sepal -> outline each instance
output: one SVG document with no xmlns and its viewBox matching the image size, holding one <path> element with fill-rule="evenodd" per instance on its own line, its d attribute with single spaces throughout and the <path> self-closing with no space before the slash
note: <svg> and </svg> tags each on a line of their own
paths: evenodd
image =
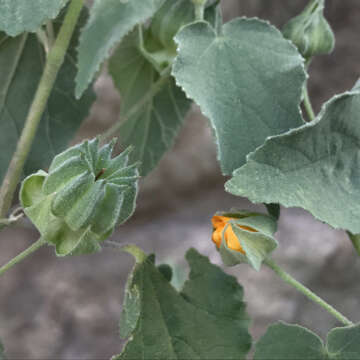
<svg viewBox="0 0 360 360">
<path fill-rule="evenodd" d="M 273 236 L 276 231 L 277 227 L 276 221 L 272 217 L 259 213 L 243 211 L 233 211 L 229 212 L 221 212 L 216 214 L 213 218 L 214 231 L 212 240 L 216 243 L 222 259 L 225 265 L 232 266 L 242 263 L 249 263 L 254 269 L 259 270 L 264 259 L 268 257 L 271 252 L 275 250 L 278 244 L 276 240 Z M 221 243 L 215 233 L 219 235 L 221 231 Z"/>
<path fill-rule="evenodd" d="M 75 146 L 56 156 L 49 169 L 49 174 L 41 170 L 29 176 L 23 181 L 20 192 L 20 201 L 26 214 L 49 244 L 55 245 L 57 256 L 91 253 L 100 250 L 100 243 L 111 235 L 116 225 L 125 222 L 134 212 L 137 193 L 137 185 L 139 177 L 138 164 L 128 165 L 130 150 L 126 150 L 118 156 L 111 160 L 111 153 L 115 143 L 113 142 L 98 149 L 98 140 L 94 139 Z"/>
<path fill-rule="evenodd" d="M 282 32 L 285 38 L 290 39 L 296 46 L 305 59 L 308 59 L 314 55 L 327 54 L 333 50 L 335 42 L 333 31 L 324 16 L 324 0 L 311 0 L 302 13 L 289 21 L 284 27 Z"/>
</svg>

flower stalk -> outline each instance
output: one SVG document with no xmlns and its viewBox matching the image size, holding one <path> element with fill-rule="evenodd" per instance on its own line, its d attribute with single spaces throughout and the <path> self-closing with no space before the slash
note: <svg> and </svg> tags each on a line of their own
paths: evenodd
<svg viewBox="0 0 360 360">
<path fill-rule="evenodd" d="M 271 269 L 284 281 L 302 293 L 312 301 L 319 305 L 327 311 L 342 323 L 347 326 L 354 325 L 353 323 L 338 311 L 332 306 L 322 299 L 317 295 L 294 278 L 280 267 L 272 260 L 272 259 L 268 258 L 264 260 L 264 264 L 265 264 Z"/>
<path fill-rule="evenodd" d="M 303 104 L 307 114 L 310 122 L 314 120 L 316 116 L 311 103 L 308 91 L 307 86 L 304 86 L 303 89 Z"/>
<path fill-rule="evenodd" d="M 194 4 L 195 10 L 195 16 L 196 20 L 203 20 L 204 18 L 204 10 L 206 2 L 206 0 L 192 0 Z"/>
<path fill-rule="evenodd" d="M 28 256 L 37 250 L 45 244 L 45 241 L 43 237 L 41 237 L 29 247 L 25 250 L 12 259 L 7 263 L 1 267 L 0 268 L 0 276 L 15 265 L 23 260 Z"/>
</svg>

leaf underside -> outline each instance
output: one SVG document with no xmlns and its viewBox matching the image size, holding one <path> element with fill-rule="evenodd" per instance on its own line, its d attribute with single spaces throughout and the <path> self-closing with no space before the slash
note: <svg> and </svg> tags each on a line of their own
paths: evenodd
<svg viewBox="0 0 360 360">
<path fill-rule="evenodd" d="M 123 123 L 119 131 L 119 140 L 123 147 L 134 145 L 134 150 L 131 155 L 132 160 L 141 162 L 140 171 L 141 175 L 146 175 L 155 167 L 163 155 L 172 145 L 190 107 L 191 103 L 180 88 L 176 86 L 173 78 L 169 77 L 162 89 L 138 109 L 136 113 L 128 117 L 126 112 L 130 109 L 152 90 L 152 86 L 159 79 L 159 75 L 150 62 L 144 58 L 139 49 L 138 42 L 138 32 L 134 31 L 125 38 L 110 60 L 109 71 L 122 97 L 122 109 L 120 117 Z"/>
</svg>

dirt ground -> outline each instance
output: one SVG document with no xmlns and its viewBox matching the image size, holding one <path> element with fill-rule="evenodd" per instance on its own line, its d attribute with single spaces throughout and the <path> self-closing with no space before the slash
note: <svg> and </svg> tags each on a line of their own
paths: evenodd
<svg viewBox="0 0 360 360">
<path fill-rule="evenodd" d="M 107 248 L 95 255 L 56 259 L 52 248 L 46 247 L 20 264 L 0 279 L 0 336 L 6 347 L 9 359 L 51 359 L 74 360 L 107 359 L 112 355 L 120 352 L 122 344 L 118 336 L 118 321 L 121 309 L 124 284 L 132 263 L 130 256 Z M 220 174 L 215 151 L 207 121 L 200 114 L 198 108 L 194 106 L 173 150 L 166 155 L 158 168 L 142 181 L 137 211 L 134 217 L 113 235 L 112 240 L 125 243 L 134 242 L 148 252 L 155 252 L 159 262 L 168 262 L 185 271 L 184 254 L 189 247 L 196 247 L 201 253 L 209 255 L 213 262 L 220 264 L 220 258 L 210 241 L 211 231 L 210 218 L 214 212 L 235 207 L 264 210 L 261 206 L 254 206 L 247 201 L 227 194 L 223 189 L 224 179 Z M 360 295 L 360 262 L 344 232 L 336 231 L 314 219 L 311 215 L 300 209 L 283 209 L 277 236 L 280 245 L 275 254 L 276 260 L 289 272 L 331 303 L 354 321 L 360 321 L 359 303 Z M 255 340 L 261 336 L 269 324 L 278 319 L 307 326 L 322 335 L 338 323 L 328 314 L 283 283 L 268 268 L 257 272 L 244 265 L 225 270 L 237 277 L 244 288 L 248 311 L 253 320 L 251 331 Z M 329 56 L 323 56 L 314 60 L 310 70 L 310 94 L 318 111 L 322 103 L 334 94 L 351 88 L 360 75 L 360 0 L 327 0 L 327 17 L 334 29 L 337 41 L 335 51 Z M 257 16 L 280 26 L 308 2 L 303 0 L 223 0 L 225 18 L 230 19 L 236 15 Z M 120 99 L 108 77 L 103 74 L 96 84 L 98 100 L 76 139 L 93 136 L 118 118 Z M 5 262 L 37 239 L 38 233 L 25 221 L 20 228 L 10 228 L 0 233 L 0 264 Z"/>
</svg>

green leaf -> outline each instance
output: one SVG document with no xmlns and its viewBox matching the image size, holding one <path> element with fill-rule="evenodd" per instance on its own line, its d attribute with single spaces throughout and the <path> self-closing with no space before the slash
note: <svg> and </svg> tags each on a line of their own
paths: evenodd
<svg viewBox="0 0 360 360">
<path fill-rule="evenodd" d="M 275 220 L 279 220 L 280 216 L 280 205 L 275 203 L 270 203 L 272 204 L 264 204 L 270 216 L 272 216 Z"/>
<path fill-rule="evenodd" d="M 44 68 L 45 54 L 35 35 L 27 34 L 13 38 L 9 37 L 3 33 L 0 33 L 0 166 L 0 182 L 4 175 L 15 148 L 26 118 L 28 110 L 32 101 Z M 77 32 L 73 38 L 64 63 L 59 73 L 52 93 L 43 116 L 32 148 L 25 166 L 25 176 L 41 168 L 46 168 L 54 156 L 65 148 L 81 124 L 95 98 L 93 91 L 89 89 L 80 100 L 76 101 L 73 95 L 74 91 L 74 79 L 76 71 L 75 58 L 75 51 L 80 25 L 85 21 L 85 12 L 77 28 Z M 54 22 L 55 31 L 59 29 L 59 21 Z"/>
<path fill-rule="evenodd" d="M 5 351 L 3 346 L 1 342 L 0 343 L 0 360 L 6 360 L 5 354 L 4 351 Z"/>
<path fill-rule="evenodd" d="M 158 270 L 152 261 L 148 258 L 144 261 L 136 264 L 128 282 L 121 326 L 125 326 L 121 335 L 131 336 L 122 353 L 112 359 L 244 359 L 251 346 L 251 340 L 248 330 L 248 317 L 245 311 L 242 288 L 233 277 L 226 274 L 219 268 L 209 262 L 207 258 L 199 254 L 193 249 L 186 254 L 191 270 L 189 278 L 185 284 L 182 292 L 178 293 Z"/>
<path fill-rule="evenodd" d="M 34 32 L 44 23 L 48 20 L 53 19 L 57 16 L 68 0 L 0 0 L 0 30 L 5 32 L 11 36 L 15 36 L 23 32 L 27 32 L 29 31 Z"/>
<path fill-rule="evenodd" d="M 141 161 L 140 171 L 141 175 L 145 175 L 155 167 L 165 152 L 171 147 L 180 128 L 191 103 L 180 88 L 176 86 L 174 80 L 168 76 L 164 81 L 161 88 L 157 93 L 156 85 L 159 80 L 159 75 L 153 66 L 143 55 L 139 49 L 138 32 L 137 29 L 125 38 L 110 60 L 109 69 L 115 84 L 122 96 L 122 108 L 121 115 L 123 122 L 119 130 L 119 141 L 125 147 L 133 144 L 134 150 L 131 155 L 132 161 Z M 140 101 L 146 96 L 150 97 L 144 104 Z M 135 106 L 137 110 L 133 112 Z"/>
<path fill-rule="evenodd" d="M 327 336 L 327 342 L 326 347 L 318 336 L 309 330 L 298 325 L 287 324 L 283 322 L 279 322 L 270 326 L 264 336 L 257 342 L 255 351 L 254 360 L 267 360 L 271 359 L 282 360 L 338 360 L 358 360 L 360 357 L 360 324 L 332 329 Z"/>
<path fill-rule="evenodd" d="M 297 325 L 292 325 L 281 322 L 271 325 L 267 330 L 265 334 L 256 344 L 254 360 L 267 360 L 271 359 L 282 360 L 326 360 L 327 358 L 322 340 L 315 334 L 307 329 Z"/>
<path fill-rule="evenodd" d="M 241 18 L 232 21 L 222 26 L 218 34 L 207 22 L 197 22 L 184 27 L 174 39 L 178 44 L 178 55 L 172 68 L 177 84 L 181 86 L 189 97 L 195 100 L 203 112 L 210 120 L 215 132 L 222 172 L 227 175 L 245 163 L 246 155 L 262 144 L 268 136 L 282 133 L 303 123 L 299 110 L 302 88 L 305 78 L 303 60 L 294 46 L 288 41 L 284 39 L 279 31 L 267 23 L 256 19 Z"/>
<path fill-rule="evenodd" d="M 343 360 L 356 360 L 360 359 L 360 324 L 358 324 L 353 326 L 336 328 L 331 330 L 328 334 L 327 339 L 327 350 L 329 354 L 330 359 Z"/>
<path fill-rule="evenodd" d="M 88 23 L 84 29 L 80 38 L 78 65 L 79 70 L 76 76 L 76 96 L 80 97 L 87 87 L 100 67 L 103 61 L 110 55 L 110 51 L 116 43 L 120 42 L 125 35 L 137 24 L 143 22 L 154 14 L 160 7 L 165 0 L 128 0 L 124 1 L 114 0 L 95 0 Z"/>
<path fill-rule="evenodd" d="M 245 196 L 254 202 L 279 203 L 287 207 L 292 206 L 301 207 L 311 212 L 314 216 L 336 228 L 348 229 L 353 233 L 360 233 L 360 173 L 360 124 L 359 120 L 360 106 L 360 90 L 354 90 L 334 97 L 324 106 L 316 121 L 305 125 L 286 134 L 269 138 L 264 145 L 248 157 L 248 163 L 233 173 L 234 177 L 226 183 L 226 190 L 234 195 Z"/>
</svg>

